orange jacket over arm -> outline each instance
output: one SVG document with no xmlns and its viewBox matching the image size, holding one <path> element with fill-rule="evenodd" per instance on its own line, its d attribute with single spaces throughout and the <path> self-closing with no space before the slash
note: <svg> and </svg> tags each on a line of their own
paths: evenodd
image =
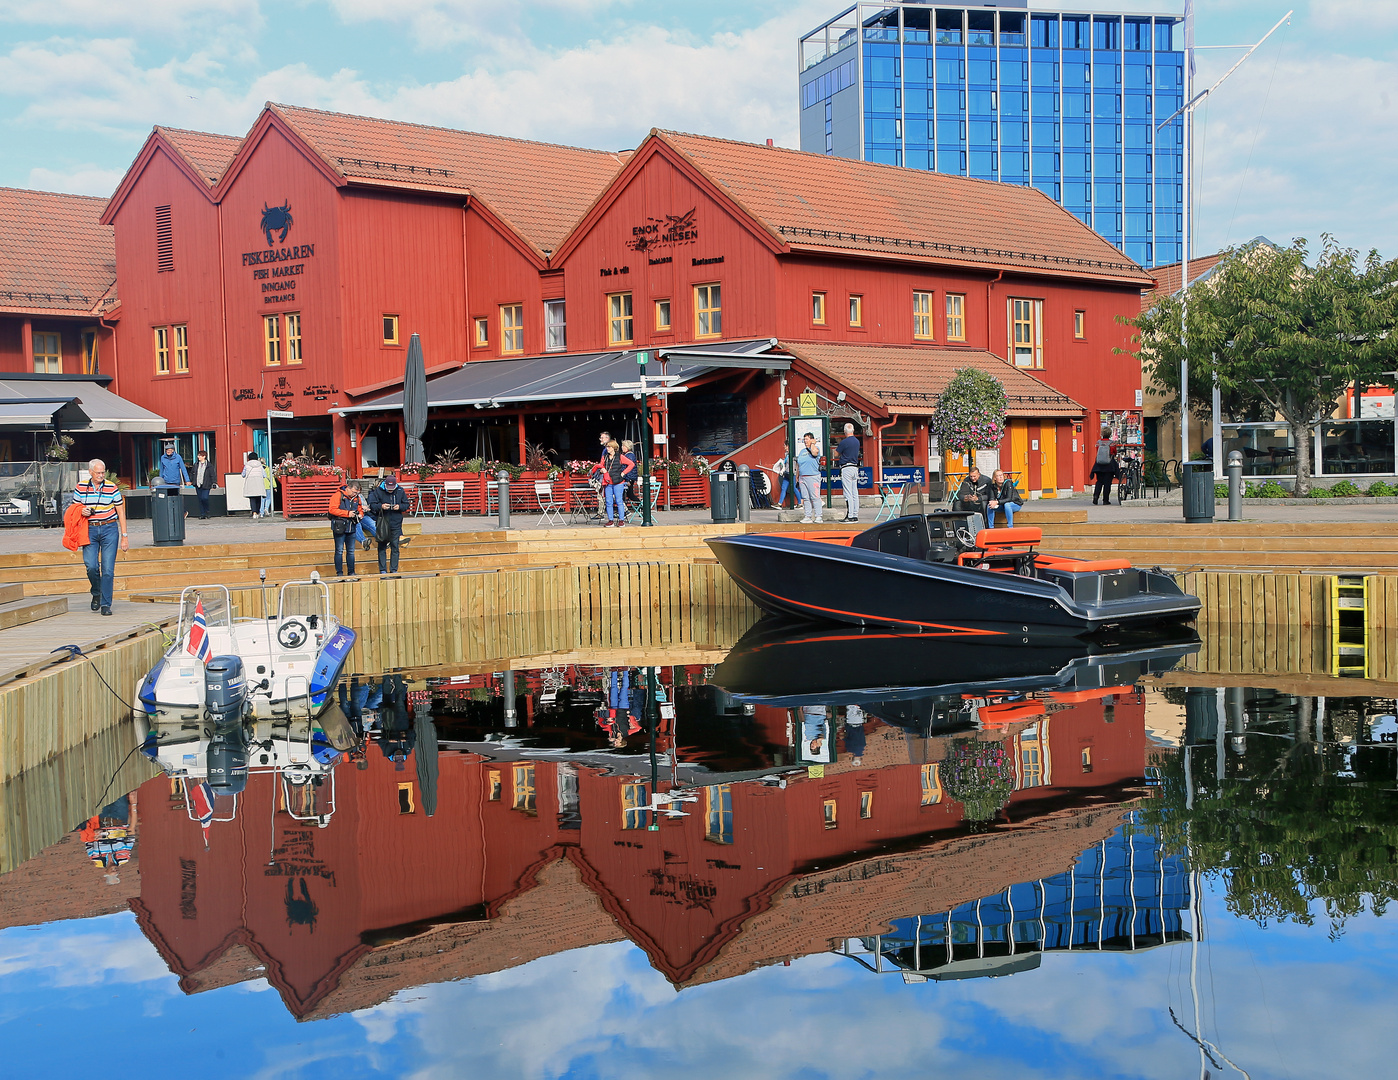
<svg viewBox="0 0 1398 1080">
<path fill-rule="evenodd" d="M 351 517 L 351 511 L 342 507 L 341 501 L 344 496 L 343 491 L 338 491 L 331 495 L 328 505 L 328 513 L 334 517 Z"/>
</svg>

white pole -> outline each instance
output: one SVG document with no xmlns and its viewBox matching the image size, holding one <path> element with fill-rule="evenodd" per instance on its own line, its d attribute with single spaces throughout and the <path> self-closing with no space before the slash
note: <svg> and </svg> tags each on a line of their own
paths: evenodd
<svg viewBox="0 0 1398 1080">
<path fill-rule="evenodd" d="M 1185 156 L 1183 186 L 1182 249 L 1181 280 L 1182 300 L 1182 335 L 1181 344 L 1184 351 L 1181 362 L 1180 409 L 1180 466 L 1189 460 L 1189 389 L 1187 315 L 1188 287 L 1190 283 L 1189 269 L 1191 211 L 1192 207 L 1191 182 L 1193 162 L 1192 133 L 1192 109 L 1186 107 L 1183 119 Z M 1188 103 L 1193 97 L 1193 10 L 1191 5 L 1186 7 L 1185 32 L 1185 98 Z"/>
</svg>

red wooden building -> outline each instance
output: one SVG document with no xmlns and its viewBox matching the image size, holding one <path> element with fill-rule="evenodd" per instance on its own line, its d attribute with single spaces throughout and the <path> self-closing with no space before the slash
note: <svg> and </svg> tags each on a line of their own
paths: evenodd
<svg viewBox="0 0 1398 1080">
<path fill-rule="evenodd" d="M 709 356 L 669 413 L 670 444 L 767 464 L 779 453 L 780 435 L 768 435 L 802 390 L 815 390 L 825 410 L 862 428 L 869 463 L 928 466 L 927 415 L 953 370 L 971 364 L 996 372 L 1009 392 L 1011 425 L 999 455 L 1033 493 L 1080 488 L 1097 422 L 1139 409 L 1140 366 L 1111 350 L 1127 340 L 1115 316 L 1133 314 L 1151 277 L 1051 201 L 1031 189 L 657 130 L 633 153 L 613 154 L 270 104 L 242 140 L 156 128 L 105 211 L 116 237 L 122 391 L 237 465 L 242 453 L 262 446 L 268 409 L 294 413 L 274 426 L 273 451 L 313 449 L 350 468 L 401 462 L 402 441 L 391 391 L 401 382 L 407 339 L 420 334 L 430 375 L 458 372 L 431 410 L 426 446 L 518 460 L 525 438 L 572 458 L 590 453 L 600 428 L 618 428 L 634 415 L 634 403 L 607 381 L 571 396 L 536 392 L 539 379 L 646 348 L 683 364 L 685 350 L 703 347 Z M 477 374 L 457 370 L 479 359 L 501 361 Z"/>
</svg>

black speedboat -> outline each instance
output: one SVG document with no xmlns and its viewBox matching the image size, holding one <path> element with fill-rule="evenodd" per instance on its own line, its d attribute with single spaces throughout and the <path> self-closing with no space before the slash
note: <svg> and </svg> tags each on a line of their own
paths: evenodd
<svg viewBox="0 0 1398 1080">
<path fill-rule="evenodd" d="M 1181 626 L 1154 633 L 1124 634 L 1111 641 L 1080 641 L 1060 636 L 1022 641 L 1022 636 L 981 640 L 872 628 L 859 629 L 821 625 L 781 616 L 766 616 L 750 628 L 715 670 L 714 682 L 741 701 L 791 708 L 809 703 L 840 705 L 947 695 L 1093 690 L 1132 686 L 1143 677 L 1167 672 L 1201 648 L 1198 636 L 1190 627 Z"/>
<path fill-rule="evenodd" d="M 1199 611 L 1199 599 L 1183 592 L 1168 573 L 1132 567 L 1127 560 L 1076 560 L 1037 551 L 1042 535 L 1038 528 L 985 529 L 980 514 L 938 512 L 905 516 L 856 533 L 737 535 L 712 538 L 706 541 L 729 574 L 752 600 L 766 611 L 860 626 L 884 626 L 950 635 L 996 635 L 1081 637 L 1126 629 L 1190 621 Z"/>
</svg>

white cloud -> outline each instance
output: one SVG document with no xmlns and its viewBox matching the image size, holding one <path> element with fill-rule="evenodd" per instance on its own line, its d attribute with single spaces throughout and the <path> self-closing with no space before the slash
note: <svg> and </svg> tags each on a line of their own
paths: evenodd
<svg viewBox="0 0 1398 1080">
<path fill-rule="evenodd" d="M 125 32 L 136 27 L 158 28 L 162 33 L 179 32 L 189 24 L 226 25 L 231 21 L 252 28 L 260 23 L 259 0 L 48 0 L 44 3 L 35 3 L 30 0 L 0 0 L 0 21 L 35 25 L 91 28 L 118 28 Z"/>
<path fill-rule="evenodd" d="M 43 167 L 33 168 L 29 174 L 28 187 L 35 190 L 62 192 L 74 194 L 105 196 L 112 193 L 124 174 L 124 170 L 105 168 L 89 163 L 66 170 L 55 170 Z"/>
<path fill-rule="evenodd" d="M 113 983 L 136 983 L 168 979 L 174 992 L 174 980 L 160 956 L 140 932 L 133 916 L 126 912 L 72 922 L 10 929 L 0 933 L 0 979 L 11 979 L 21 974 L 33 985 L 67 987 L 92 986 Z"/>
</svg>

